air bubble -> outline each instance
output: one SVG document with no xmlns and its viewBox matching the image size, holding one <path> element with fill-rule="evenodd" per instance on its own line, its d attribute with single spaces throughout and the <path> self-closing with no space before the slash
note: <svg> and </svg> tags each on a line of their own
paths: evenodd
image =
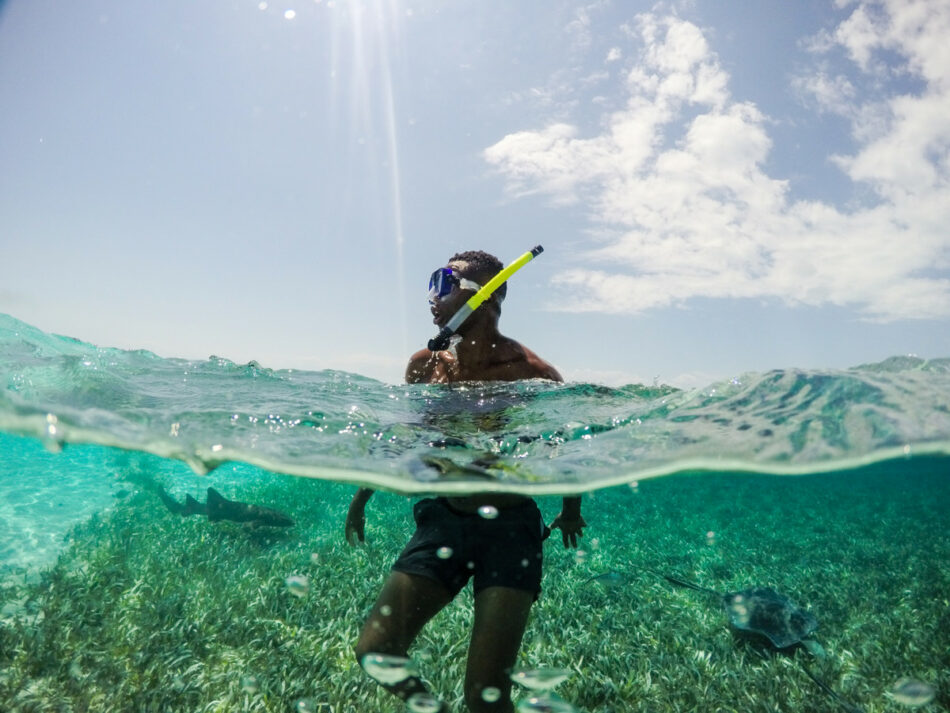
<svg viewBox="0 0 950 713">
<path fill-rule="evenodd" d="M 44 434 L 43 443 L 45 448 L 52 453 L 58 453 L 62 451 L 63 445 L 58 426 L 58 418 L 52 413 L 46 414 L 46 425 L 44 429 Z"/>
<path fill-rule="evenodd" d="M 523 699 L 518 703 L 517 709 L 518 713 L 579 713 L 579 709 L 567 702 L 553 695 L 540 696 Z"/>
<path fill-rule="evenodd" d="M 446 560 L 452 557 L 453 553 L 453 549 L 447 546 L 439 547 L 436 553 L 437 557 L 443 560 Z"/>
<path fill-rule="evenodd" d="M 442 709 L 442 704 L 440 700 L 431 694 L 422 692 L 418 692 L 409 697 L 407 701 L 407 710 L 413 713 L 439 713 Z"/>
<path fill-rule="evenodd" d="M 310 586 L 308 577 L 304 575 L 291 575 L 286 578 L 285 582 L 288 592 L 297 597 L 305 597 L 309 592 Z"/>
<path fill-rule="evenodd" d="M 571 670 L 560 668 L 547 668 L 545 669 L 517 669 L 512 672 L 511 679 L 515 682 L 529 689 L 544 691 L 553 689 L 571 675 Z"/>
<path fill-rule="evenodd" d="M 890 696 L 897 702 L 908 707 L 919 707 L 927 705 L 932 702 L 936 694 L 935 688 L 929 684 L 910 678 L 901 678 L 892 687 L 889 692 Z"/>
<path fill-rule="evenodd" d="M 488 686 L 488 687 L 483 688 L 481 695 L 483 700 L 489 703 L 497 702 L 501 697 L 501 691 L 495 687 Z"/>
<path fill-rule="evenodd" d="M 499 513 L 498 509 L 496 507 L 489 505 L 485 505 L 478 508 L 478 514 L 483 518 L 487 520 L 492 520 L 498 517 Z"/>
<path fill-rule="evenodd" d="M 377 653 L 368 653 L 361 660 L 361 664 L 365 671 L 377 682 L 390 685 L 398 683 L 418 674 L 415 663 L 409 658 Z"/>
</svg>

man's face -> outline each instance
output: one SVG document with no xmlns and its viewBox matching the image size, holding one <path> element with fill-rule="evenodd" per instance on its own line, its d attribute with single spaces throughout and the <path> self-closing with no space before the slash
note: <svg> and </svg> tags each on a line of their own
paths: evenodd
<svg viewBox="0 0 950 713">
<path fill-rule="evenodd" d="M 443 327 L 465 302 L 473 295 L 474 291 L 461 288 L 456 284 L 450 293 L 430 303 L 430 310 L 433 315 L 433 321 L 439 328 Z M 468 279 L 473 279 L 469 272 L 469 265 L 464 261 L 452 261 L 445 266 L 450 268 L 455 275 Z"/>
</svg>

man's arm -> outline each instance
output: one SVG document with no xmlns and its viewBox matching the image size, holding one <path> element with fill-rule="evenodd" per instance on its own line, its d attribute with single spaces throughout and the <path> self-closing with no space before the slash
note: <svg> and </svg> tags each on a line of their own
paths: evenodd
<svg viewBox="0 0 950 713">
<path fill-rule="evenodd" d="M 365 506 L 375 491 L 368 488 L 360 488 L 353 497 L 350 504 L 345 523 L 345 535 L 347 542 L 351 545 L 355 545 L 357 540 L 360 542 L 365 542 Z"/>
<path fill-rule="evenodd" d="M 551 524 L 551 529 L 561 529 L 564 546 L 577 548 L 577 536 L 583 536 L 582 528 L 588 526 L 581 514 L 581 496 L 563 498 L 562 511 Z"/>
</svg>

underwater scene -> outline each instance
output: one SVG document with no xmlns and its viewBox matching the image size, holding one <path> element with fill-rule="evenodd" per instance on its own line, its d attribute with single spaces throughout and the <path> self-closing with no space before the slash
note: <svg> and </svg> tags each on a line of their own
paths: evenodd
<svg viewBox="0 0 950 713">
<path fill-rule="evenodd" d="M 380 660 L 378 668 L 355 661 L 354 644 L 391 566 L 413 533 L 412 504 L 422 496 L 488 492 L 522 493 L 535 498 L 547 524 L 558 515 L 562 496 L 581 495 L 586 528 L 577 549 L 564 547 L 558 532 L 544 542 L 542 594 L 533 607 L 513 678 L 516 710 L 572 712 L 949 710 L 950 699 L 950 360 L 900 357 L 843 370 L 782 370 L 745 374 L 699 389 L 540 382 L 396 386 L 347 372 L 282 370 L 215 357 L 194 361 L 94 346 L 0 315 L 0 711 L 320 711 L 324 713 L 464 710 L 462 685 L 473 615 L 471 585 L 425 627 L 405 661 Z M 348 505 L 358 486 L 380 490 L 367 506 L 366 542 L 353 547 L 343 535 Z M 373 682 L 417 670 L 433 694 L 401 702 Z"/>
</svg>

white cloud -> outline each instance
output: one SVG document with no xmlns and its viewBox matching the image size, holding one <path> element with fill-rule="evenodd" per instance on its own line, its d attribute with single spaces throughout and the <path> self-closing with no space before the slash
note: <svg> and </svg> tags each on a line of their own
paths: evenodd
<svg viewBox="0 0 950 713">
<path fill-rule="evenodd" d="M 847 208 L 824 202 L 793 200 L 787 182 L 768 174 L 765 165 L 773 145 L 767 130 L 770 122 L 754 104 L 730 97 L 729 78 L 699 27 L 682 19 L 645 14 L 625 28 L 634 42 L 622 52 L 636 61 L 625 79 L 625 107 L 602 118 L 603 131 L 585 138 L 573 124 L 562 121 L 537 130 L 511 134 L 486 150 L 484 158 L 504 175 L 513 194 L 543 193 L 561 203 L 584 203 L 603 238 L 600 244 L 578 256 L 577 266 L 554 279 L 568 293 L 560 309 L 628 313 L 683 303 L 694 297 L 777 298 L 790 303 L 849 305 L 873 320 L 950 317 L 950 121 L 950 3 L 919 0 L 866 0 L 855 3 L 847 18 L 810 45 L 821 56 L 814 76 L 798 78 L 795 85 L 815 97 L 820 111 L 831 111 L 849 120 L 857 149 L 834 157 L 835 164 L 871 197 L 862 206 Z M 853 66 L 831 69 L 824 56 L 836 51 L 849 58 Z"/>
<path fill-rule="evenodd" d="M 846 48 L 852 60 L 857 63 L 862 70 L 867 71 L 872 57 L 873 50 L 879 46 L 881 33 L 881 29 L 872 15 L 874 7 L 869 3 L 862 3 L 837 29 L 833 36 L 836 42 Z"/>
<path fill-rule="evenodd" d="M 814 74 L 793 78 L 793 85 L 801 94 L 811 98 L 816 102 L 819 110 L 847 117 L 853 112 L 853 105 L 856 94 L 856 89 L 847 77 L 842 74 L 831 76 L 823 69 Z"/>
<path fill-rule="evenodd" d="M 574 46 L 578 49 L 584 49 L 590 46 L 592 40 L 590 28 L 591 24 L 590 9 L 586 7 L 582 7 L 575 12 L 574 16 L 565 29 L 569 37 L 572 37 Z"/>
<path fill-rule="evenodd" d="M 575 50 L 583 50 L 589 48 L 593 42 L 594 32 L 592 28 L 593 17 L 610 4 L 609 0 L 596 0 L 596 1 L 576 9 L 571 20 L 564 29 Z"/>
</svg>

